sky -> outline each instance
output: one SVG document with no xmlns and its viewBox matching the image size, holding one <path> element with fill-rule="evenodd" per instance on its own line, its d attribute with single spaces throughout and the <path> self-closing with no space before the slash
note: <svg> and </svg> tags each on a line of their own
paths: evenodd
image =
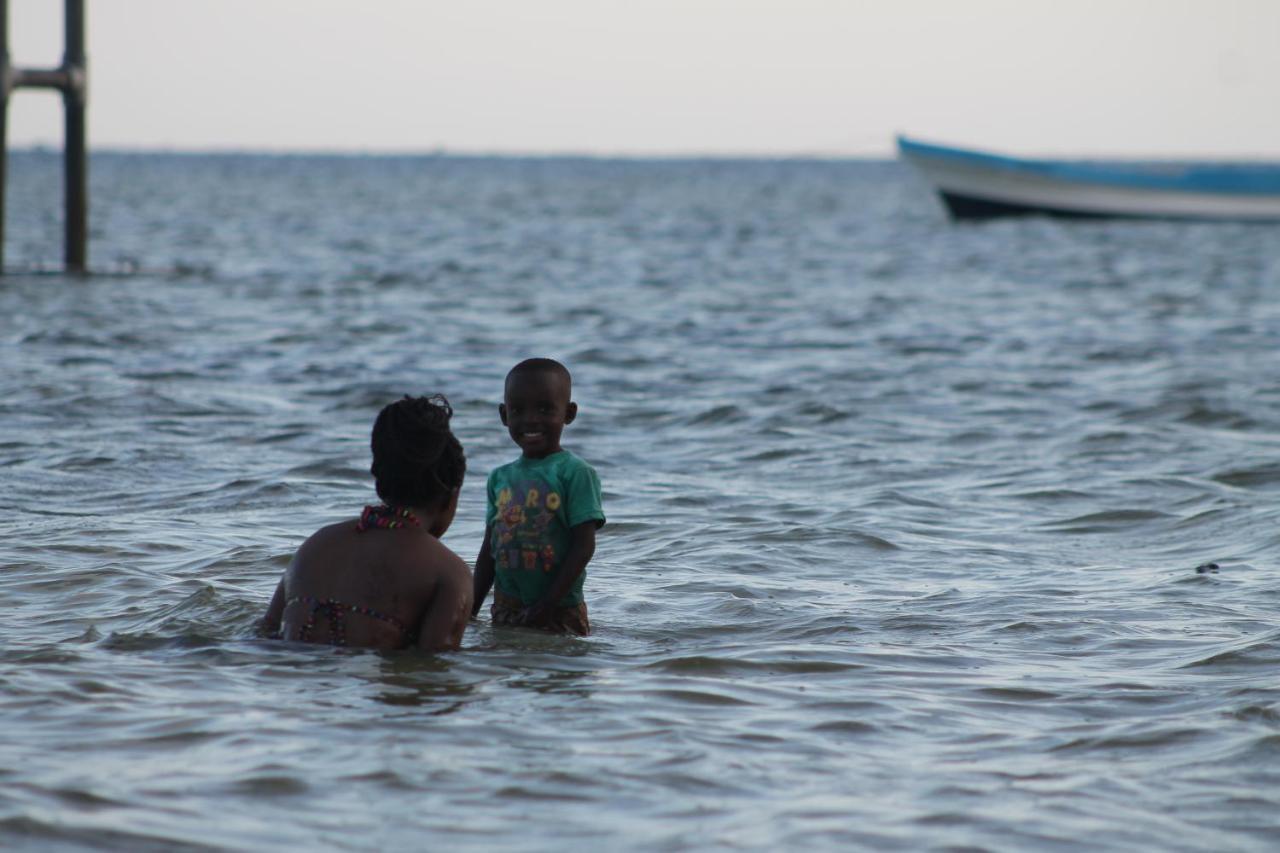
<svg viewBox="0 0 1280 853">
<path fill-rule="evenodd" d="M 138 149 L 655 155 L 889 156 L 897 133 L 1020 155 L 1280 158 L 1280 0 L 87 0 L 90 147 Z M 10 0 L 10 56 L 17 67 L 54 67 L 62 60 L 62 1 Z M 9 97 L 10 145 L 62 145 L 60 98 L 50 91 L 20 90 Z"/>
</svg>

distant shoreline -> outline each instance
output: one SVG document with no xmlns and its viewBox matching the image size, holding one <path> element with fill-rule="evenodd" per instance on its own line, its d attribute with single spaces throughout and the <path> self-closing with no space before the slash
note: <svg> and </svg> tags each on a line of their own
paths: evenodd
<svg viewBox="0 0 1280 853">
<path fill-rule="evenodd" d="M 510 151 L 480 152 L 442 149 L 387 151 L 369 151 L 326 149 L 180 148 L 142 147 L 134 148 L 90 145 L 90 156 L 261 157 L 328 159 L 416 159 L 607 162 L 889 162 L 897 159 L 893 153 L 857 155 L 816 154 L 744 154 L 722 153 L 653 154 L 563 152 L 547 153 Z M 10 155 L 43 155 L 61 157 L 62 145 L 41 145 L 10 146 Z"/>
</svg>

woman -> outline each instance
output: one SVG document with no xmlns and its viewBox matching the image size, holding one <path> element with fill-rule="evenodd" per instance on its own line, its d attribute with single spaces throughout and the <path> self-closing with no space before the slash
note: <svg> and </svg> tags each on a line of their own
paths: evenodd
<svg viewBox="0 0 1280 853">
<path fill-rule="evenodd" d="M 449 425 L 453 410 L 442 394 L 429 397 L 405 398 L 382 409 L 372 431 L 373 474 L 381 506 L 366 507 L 360 517 L 324 527 L 302 544 L 282 577 L 262 624 L 265 632 L 288 640 L 382 649 L 458 649 L 472 605 L 472 576 L 465 562 L 439 541 L 452 522 L 465 472 L 465 456 Z"/>
</svg>

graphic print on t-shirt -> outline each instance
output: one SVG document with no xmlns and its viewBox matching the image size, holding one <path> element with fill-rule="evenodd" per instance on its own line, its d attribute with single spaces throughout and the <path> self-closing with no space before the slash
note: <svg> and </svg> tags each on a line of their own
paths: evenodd
<svg viewBox="0 0 1280 853">
<path fill-rule="evenodd" d="M 513 570 L 552 572 L 559 562 L 549 529 L 561 504 L 561 496 L 542 480 L 518 480 L 499 492 L 496 499 L 495 535 L 497 542 L 495 561 L 497 570 Z"/>
</svg>

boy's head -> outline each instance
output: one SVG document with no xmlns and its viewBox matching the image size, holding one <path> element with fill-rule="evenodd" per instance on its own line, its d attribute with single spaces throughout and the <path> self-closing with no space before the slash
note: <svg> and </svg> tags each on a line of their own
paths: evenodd
<svg viewBox="0 0 1280 853">
<path fill-rule="evenodd" d="M 533 358 L 521 362 L 511 369 L 506 377 L 503 402 L 499 407 L 499 414 L 512 439 L 522 449 L 524 457 L 542 458 L 560 450 L 560 438 L 564 427 L 573 421 L 577 413 L 577 405 L 571 400 L 572 383 L 570 373 L 560 362 L 544 358 Z"/>
</svg>

